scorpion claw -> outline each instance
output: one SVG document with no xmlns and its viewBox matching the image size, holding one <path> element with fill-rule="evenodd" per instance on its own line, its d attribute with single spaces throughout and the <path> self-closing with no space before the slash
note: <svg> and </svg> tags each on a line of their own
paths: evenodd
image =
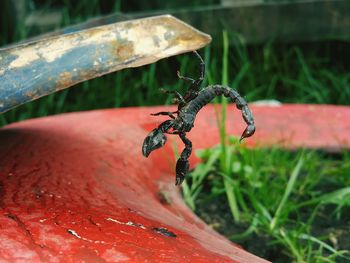
<svg viewBox="0 0 350 263">
<path fill-rule="evenodd" d="M 142 150 L 143 155 L 146 157 L 148 157 L 151 152 L 161 147 L 165 144 L 167 139 L 166 137 L 161 130 L 156 128 L 152 131 L 149 134 L 145 139 L 143 143 Z"/>
<path fill-rule="evenodd" d="M 179 158 L 176 164 L 176 180 L 175 185 L 181 185 L 184 180 L 186 175 L 188 174 L 189 168 L 189 161 L 185 159 Z"/>
</svg>

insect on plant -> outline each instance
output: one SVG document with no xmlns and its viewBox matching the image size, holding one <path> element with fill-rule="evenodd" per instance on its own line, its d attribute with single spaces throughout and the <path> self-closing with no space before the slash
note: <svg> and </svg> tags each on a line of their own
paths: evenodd
<svg viewBox="0 0 350 263">
<path fill-rule="evenodd" d="M 190 83 L 190 87 L 183 97 L 178 91 L 164 90 L 161 91 L 170 94 L 174 94 L 177 101 L 179 102 L 177 111 L 171 112 L 164 111 L 150 114 L 154 116 L 163 115 L 169 116 L 171 119 L 163 122 L 156 128 L 152 130 L 144 140 L 142 148 L 142 152 L 145 157 L 148 157 L 151 152 L 163 146 L 167 142 L 167 137 L 163 134 L 171 134 L 178 135 L 184 143 L 185 147 L 176 163 L 176 178 L 175 185 L 179 185 L 182 183 L 189 171 L 189 162 L 188 160 L 192 151 L 192 142 L 186 137 L 186 133 L 190 131 L 194 126 L 194 122 L 197 114 L 200 110 L 203 107 L 216 97 L 222 95 L 231 99 L 235 103 L 237 108 L 242 111 L 243 118 L 247 125 L 247 126 L 241 136 L 240 141 L 245 138 L 253 135 L 255 131 L 254 119 L 246 101 L 238 92 L 226 86 L 218 85 L 211 85 L 203 89 L 199 89 L 205 75 L 205 63 L 199 54 L 195 50 L 194 53 L 200 61 L 199 76 L 198 80 L 183 76 L 177 71 L 178 78 Z"/>
</svg>

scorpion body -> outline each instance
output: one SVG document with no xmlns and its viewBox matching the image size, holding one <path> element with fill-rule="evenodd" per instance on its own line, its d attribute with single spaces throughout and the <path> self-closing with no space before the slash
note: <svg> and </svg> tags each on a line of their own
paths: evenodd
<svg viewBox="0 0 350 263">
<path fill-rule="evenodd" d="M 203 107 L 210 102 L 216 97 L 222 95 L 226 97 L 231 99 L 236 105 L 239 110 L 242 110 L 242 114 L 244 119 L 248 125 L 254 126 L 254 120 L 251 112 L 246 101 L 240 96 L 238 92 L 228 87 L 219 85 L 213 85 L 207 87 L 199 92 L 197 97 L 189 102 L 189 103 L 179 110 L 179 118 L 184 120 L 188 119 L 182 116 L 187 114 L 192 115 L 190 119 L 195 119 L 196 115 L 201 109 Z M 187 133 L 191 130 L 186 130 Z"/>
<path fill-rule="evenodd" d="M 153 116 L 162 115 L 168 115 L 171 119 L 165 121 L 152 131 L 149 134 L 145 139 L 142 148 L 142 153 L 147 158 L 152 151 L 161 147 L 165 144 L 167 139 L 164 133 L 169 134 L 177 134 L 183 142 L 185 147 L 176 163 L 176 185 L 180 185 L 184 179 L 189 170 L 189 162 L 188 160 L 192 151 L 192 142 L 186 137 L 186 133 L 190 131 L 194 126 L 194 122 L 197 114 L 202 108 L 216 97 L 222 95 L 230 99 L 235 103 L 237 108 L 242 111 L 242 116 L 247 125 L 239 140 L 241 140 L 254 134 L 255 130 L 254 119 L 246 101 L 238 92 L 228 87 L 220 85 L 212 85 L 200 90 L 200 85 L 204 78 L 205 67 L 204 62 L 198 53 L 194 52 L 200 61 L 200 77 L 196 80 L 182 76 L 178 73 L 179 78 L 191 83 L 191 85 L 184 97 L 176 91 L 171 91 L 165 90 L 164 92 L 174 94 L 179 103 L 177 111 L 171 112 L 160 112 L 152 114 Z"/>
</svg>

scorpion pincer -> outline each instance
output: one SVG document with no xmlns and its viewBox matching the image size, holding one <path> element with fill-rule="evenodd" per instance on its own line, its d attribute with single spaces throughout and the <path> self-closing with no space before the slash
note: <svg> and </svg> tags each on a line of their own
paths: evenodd
<svg viewBox="0 0 350 263">
<path fill-rule="evenodd" d="M 192 142 L 186 137 L 186 133 L 190 131 L 193 128 L 196 116 L 199 111 L 203 107 L 216 97 L 222 95 L 230 99 L 235 103 L 237 108 L 242 111 L 242 116 L 247 125 L 247 126 L 241 136 L 240 141 L 253 135 L 255 131 L 254 119 L 246 101 L 238 92 L 226 86 L 218 85 L 211 85 L 200 90 L 200 86 L 204 78 L 205 72 L 205 65 L 203 59 L 195 50 L 194 53 L 200 61 L 200 66 L 199 71 L 200 75 L 198 79 L 194 79 L 182 76 L 178 73 L 179 78 L 190 83 L 190 87 L 184 96 L 176 91 L 163 90 L 164 93 L 174 94 L 177 101 L 179 102 L 177 111 L 171 112 L 160 112 L 152 114 L 153 116 L 166 115 L 170 117 L 170 119 L 163 122 L 156 128 L 152 130 L 144 140 L 142 148 L 142 152 L 145 157 L 148 157 L 151 152 L 163 146 L 167 140 L 165 134 L 173 134 L 178 135 L 183 142 L 185 146 L 176 164 L 176 185 L 180 185 L 182 183 L 189 171 L 189 162 L 188 160 L 192 151 Z"/>
</svg>

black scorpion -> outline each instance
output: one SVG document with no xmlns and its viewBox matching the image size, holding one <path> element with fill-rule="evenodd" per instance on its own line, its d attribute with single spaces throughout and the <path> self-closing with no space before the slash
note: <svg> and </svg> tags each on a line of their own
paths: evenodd
<svg viewBox="0 0 350 263">
<path fill-rule="evenodd" d="M 189 171 L 189 162 L 188 160 L 192 151 L 192 142 L 186 137 L 186 133 L 190 131 L 194 126 L 196 115 L 202 107 L 203 107 L 216 97 L 222 95 L 230 99 L 235 103 L 237 108 L 242 111 L 242 116 L 247 125 L 247 126 L 241 136 L 240 141 L 245 138 L 253 135 L 255 131 L 254 119 L 252 113 L 243 97 L 236 91 L 226 86 L 218 85 L 211 85 L 201 90 L 200 91 L 200 86 L 204 78 L 205 72 L 205 63 L 199 54 L 195 50 L 194 53 L 200 61 L 200 66 L 199 70 L 200 76 L 197 80 L 187 77 L 181 76 L 179 72 L 177 72 L 178 78 L 190 83 L 190 87 L 184 96 L 176 91 L 162 90 L 164 92 L 170 94 L 174 94 L 177 101 L 179 102 L 177 111 L 171 112 L 160 112 L 152 114 L 153 116 L 164 115 L 170 116 L 171 120 L 166 120 L 148 134 L 143 143 L 142 152 L 145 157 L 148 157 L 151 152 L 161 147 L 166 143 L 167 139 L 164 133 L 169 134 L 175 134 L 179 136 L 184 143 L 185 147 L 176 163 L 176 180 L 175 185 L 180 185 Z"/>
</svg>

